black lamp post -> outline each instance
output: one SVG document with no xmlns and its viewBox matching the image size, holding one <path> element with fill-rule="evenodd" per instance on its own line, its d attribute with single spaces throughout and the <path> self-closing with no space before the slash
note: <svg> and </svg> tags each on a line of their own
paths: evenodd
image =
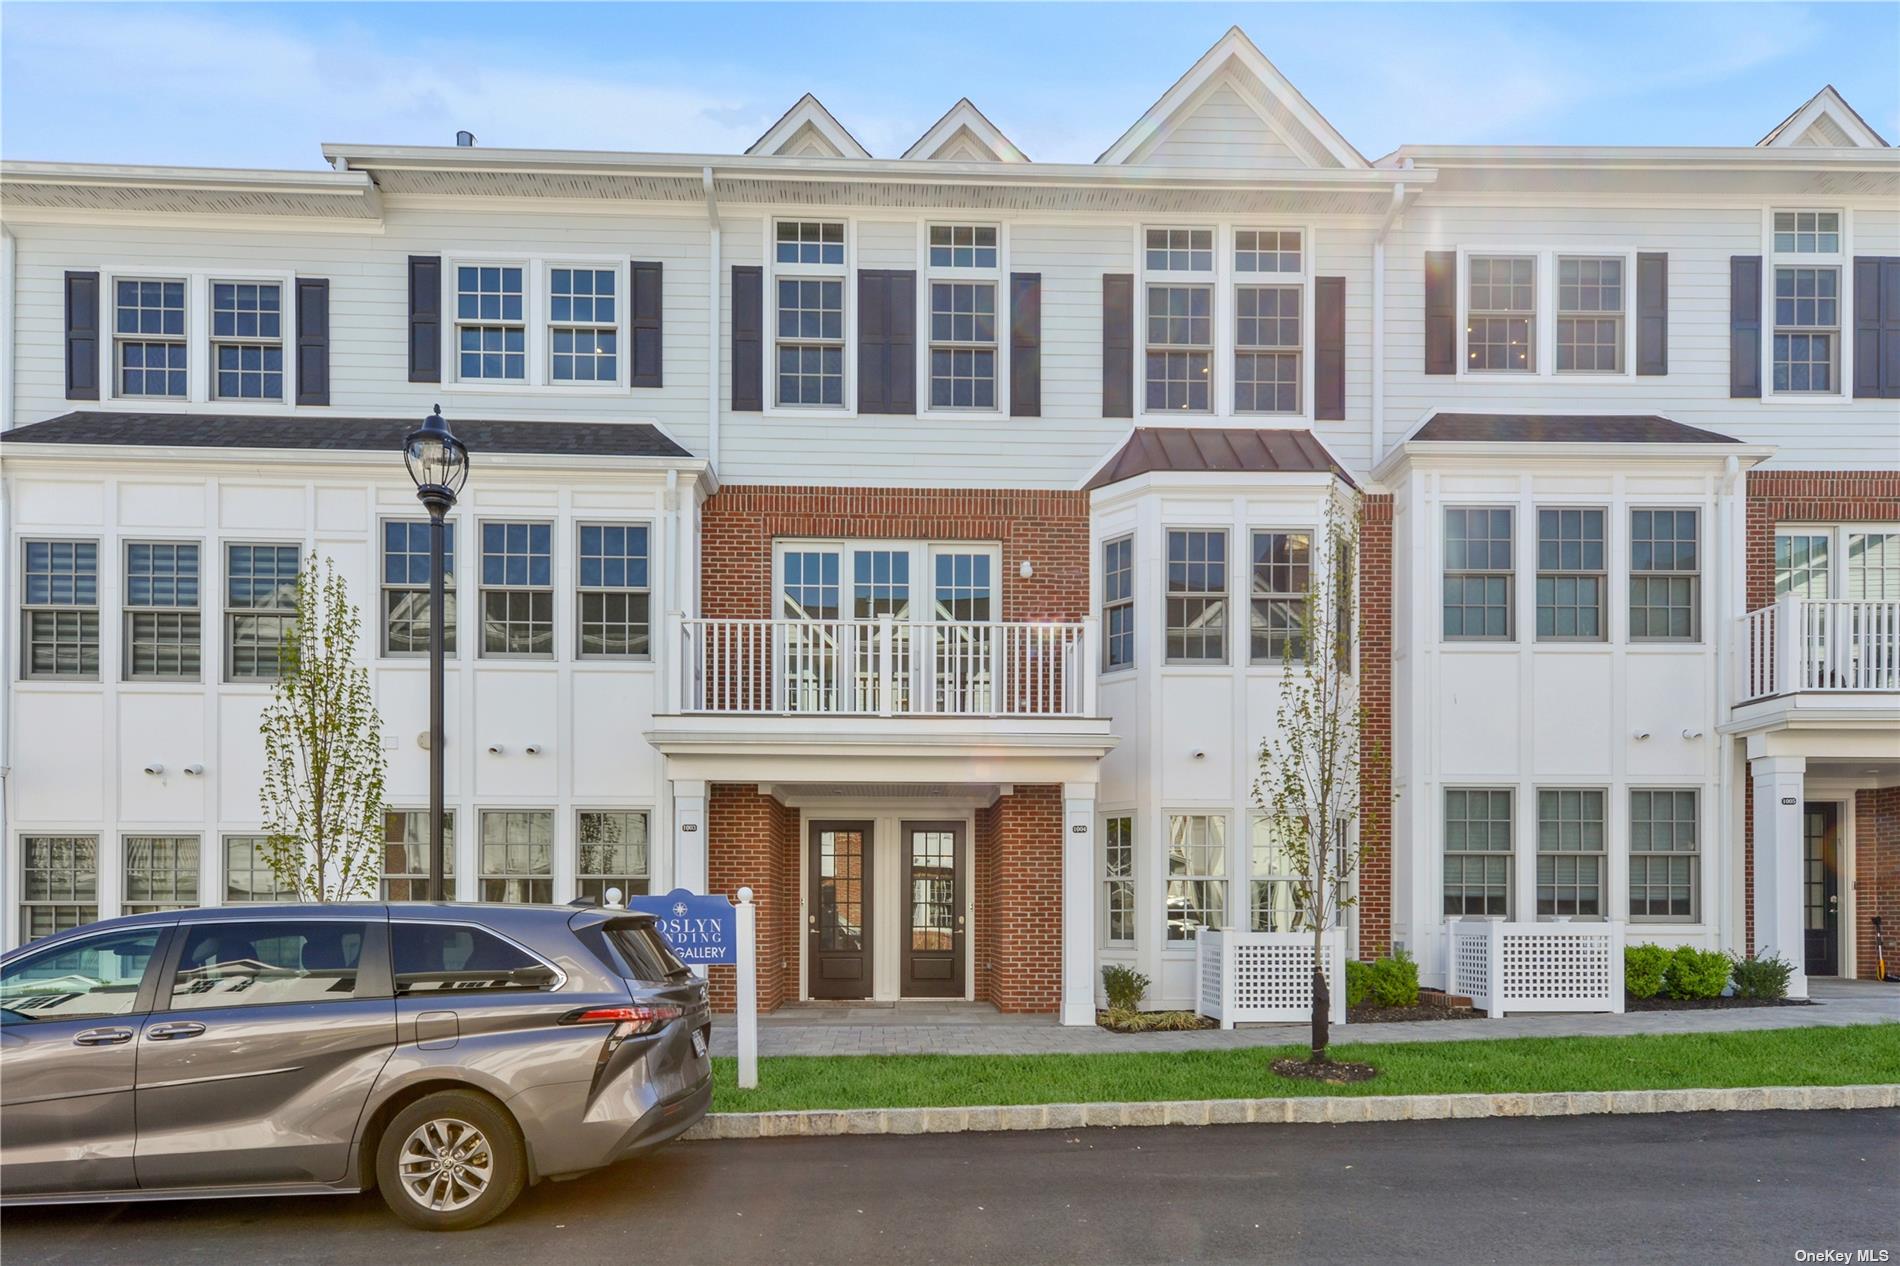
<svg viewBox="0 0 1900 1266">
<path fill-rule="evenodd" d="M 430 901 L 445 901 L 444 780 L 444 604 L 444 521 L 467 477 L 468 455 L 465 445 L 453 436 L 439 407 L 405 440 L 404 459 L 420 500 L 430 515 L 430 619 L 429 626 L 430 772 L 429 813 L 430 863 L 428 893 Z"/>
</svg>

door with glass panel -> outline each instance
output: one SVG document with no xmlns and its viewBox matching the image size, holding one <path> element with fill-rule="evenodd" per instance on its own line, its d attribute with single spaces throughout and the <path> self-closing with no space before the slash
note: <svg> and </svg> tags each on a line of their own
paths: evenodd
<svg viewBox="0 0 1900 1266">
<path fill-rule="evenodd" d="M 1840 805 L 1829 802 L 1806 802 L 1803 814 L 1804 863 L 1803 883 L 1804 903 L 1804 971 L 1809 975 L 1839 975 L 1839 831 Z"/>
<path fill-rule="evenodd" d="M 843 693 L 839 675 L 848 668 L 840 653 L 841 551 L 834 548 L 787 548 L 780 560 L 779 617 L 784 622 L 778 633 L 778 708 L 783 711 L 828 712 L 840 710 Z"/>
<path fill-rule="evenodd" d="M 1822 684 L 1847 688 L 1887 689 L 1900 686 L 1900 550 L 1900 531 L 1831 525 L 1781 527 L 1775 535 L 1775 593 L 1817 604 L 1801 618 L 1800 635 L 1809 640 L 1808 654 L 1820 657 Z"/>
<path fill-rule="evenodd" d="M 968 714 L 988 712 L 999 708 L 998 675 L 1003 666 L 1002 630 L 997 621 L 998 605 L 995 593 L 995 567 L 991 550 L 936 546 L 931 552 L 932 588 L 932 638 L 934 650 L 929 662 L 931 708 L 939 713 Z"/>
<path fill-rule="evenodd" d="M 965 991 L 963 966 L 965 921 L 961 878 L 964 849 L 964 824 L 956 822 L 904 822 L 901 831 L 906 923 L 902 933 L 900 993 L 906 997 L 962 997 Z"/>
<path fill-rule="evenodd" d="M 869 822 L 814 822 L 809 825 L 809 894 L 807 914 L 808 955 L 808 996 L 814 999 L 863 999 L 872 994 L 870 921 L 872 904 L 871 863 L 873 824 Z"/>
<path fill-rule="evenodd" d="M 860 711 L 908 711 L 910 706 L 911 628 L 911 549 L 901 546 L 894 548 L 857 548 L 851 551 L 852 619 L 858 622 L 851 628 L 847 646 L 852 664 L 853 709 Z M 882 684 L 888 672 L 892 699 L 881 698 Z M 890 617 L 888 661 L 884 640 L 887 630 L 882 617 Z"/>
</svg>

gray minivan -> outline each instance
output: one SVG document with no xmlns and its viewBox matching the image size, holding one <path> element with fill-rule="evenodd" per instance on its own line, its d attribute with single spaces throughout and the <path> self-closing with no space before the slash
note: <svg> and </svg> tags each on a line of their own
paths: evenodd
<svg viewBox="0 0 1900 1266">
<path fill-rule="evenodd" d="M 198 909 L 103 920 L 18 948 L 0 959 L 0 1204 L 380 1191 L 396 1215 L 423 1229 L 462 1230 L 497 1217 L 530 1182 L 576 1176 L 677 1137 L 705 1114 L 711 1097 L 707 987 L 673 955 L 650 915 L 605 908 L 449 904 L 334 904 Z"/>
</svg>

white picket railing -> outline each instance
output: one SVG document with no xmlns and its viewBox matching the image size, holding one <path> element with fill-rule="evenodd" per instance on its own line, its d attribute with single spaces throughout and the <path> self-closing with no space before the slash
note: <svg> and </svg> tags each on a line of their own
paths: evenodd
<svg viewBox="0 0 1900 1266">
<path fill-rule="evenodd" d="M 1202 929 L 1196 937 L 1196 984 L 1197 1012 L 1220 1021 L 1222 1029 L 1231 1029 L 1236 1022 L 1301 1022 L 1311 1018 L 1314 937 L 1308 932 L 1266 933 Z M 1336 930 L 1324 933 L 1324 971 L 1328 989 L 1330 1022 L 1346 1023 L 1344 941 Z"/>
<path fill-rule="evenodd" d="M 696 713 L 781 713 L 901 716 L 1093 716 L 1095 712 L 1095 623 L 983 623 L 881 619 L 853 620 L 679 618 L 684 711 Z"/>
<path fill-rule="evenodd" d="M 1758 609 L 1741 618 L 1738 629 L 1736 703 L 1803 692 L 1900 692 L 1900 601 L 1837 599 L 1812 600 L 1782 597 L 1772 606 Z"/>
<path fill-rule="evenodd" d="M 1511 922 L 1470 916 L 1447 923 L 1447 993 L 1469 997 L 1475 1007 L 1495 1019 L 1509 1012 L 1624 1012 L 1624 925 L 1620 922 Z"/>
</svg>

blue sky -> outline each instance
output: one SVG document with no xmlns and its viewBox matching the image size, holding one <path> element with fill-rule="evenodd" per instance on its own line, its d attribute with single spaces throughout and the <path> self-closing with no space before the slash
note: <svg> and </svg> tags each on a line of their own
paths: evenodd
<svg viewBox="0 0 1900 1266">
<path fill-rule="evenodd" d="M 1036 160 L 1092 161 L 1232 24 L 1238 24 L 1359 150 L 1374 158 L 1403 143 L 1749 144 L 1829 81 L 1891 142 L 1900 139 L 1900 4 L 1797 5 L 1131 4 L 974 5 L 258 4 L 169 6 L 0 3 L 0 153 L 9 158 L 164 164 L 318 168 L 320 142 L 447 144 L 465 126 L 488 145 L 739 153 L 804 91 L 814 91 L 875 155 L 896 156 L 961 95 L 968 95 Z"/>
</svg>

